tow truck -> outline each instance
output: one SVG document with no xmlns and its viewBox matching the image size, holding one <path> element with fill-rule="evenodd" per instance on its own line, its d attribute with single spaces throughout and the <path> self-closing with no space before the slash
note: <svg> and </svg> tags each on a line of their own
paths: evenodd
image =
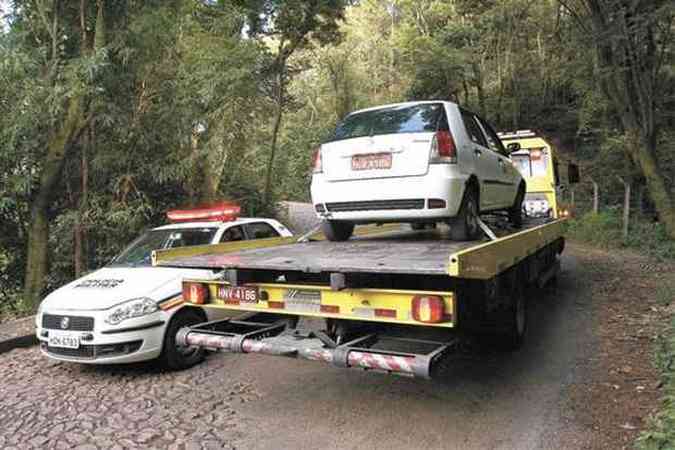
<svg viewBox="0 0 675 450">
<path fill-rule="evenodd" d="M 215 270 L 219 273 L 212 279 L 184 279 L 182 294 L 189 307 L 229 311 L 231 318 L 181 328 L 176 337 L 177 344 L 215 351 L 263 354 L 320 361 L 337 367 L 352 368 L 423 378 L 434 378 L 467 336 L 487 337 L 502 348 L 517 349 L 523 344 L 527 328 L 527 303 L 537 300 L 529 286 L 541 288 L 555 280 L 560 270 L 560 256 L 564 248 L 564 218 L 528 217 L 521 228 L 514 229 L 503 216 L 485 216 L 478 220 L 485 236 L 477 241 L 459 242 L 448 240 L 448 230 L 440 226 L 434 229 L 415 230 L 400 224 L 357 226 L 353 238 L 344 242 L 329 242 L 317 228 L 301 237 L 276 238 L 152 252 L 153 263 L 158 266 Z"/>
</svg>

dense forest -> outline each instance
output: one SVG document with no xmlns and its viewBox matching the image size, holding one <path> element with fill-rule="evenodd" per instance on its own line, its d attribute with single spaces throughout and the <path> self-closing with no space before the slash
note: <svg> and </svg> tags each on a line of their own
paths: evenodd
<svg viewBox="0 0 675 450">
<path fill-rule="evenodd" d="M 650 230 L 675 239 L 675 143 L 675 67 L 673 43 L 675 4 L 668 0 L 151 0 L 16 0 L 3 3 L 0 37 L 0 303 L 33 307 L 48 290 L 103 264 L 143 229 L 164 222 L 167 208 L 225 198 L 239 201 L 247 215 L 273 215 L 279 200 L 307 201 L 311 152 L 348 112 L 364 107 L 413 99 L 443 99 L 457 102 L 489 118 L 500 130 L 534 128 L 546 135 L 567 158 L 581 164 L 584 181 L 576 190 L 579 214 L 590 205 L 591 184 L 599 186 L 602 209 L 622 204 L 624 181 L 640 192 L 639 209 L 649 211 Z"/>
</svg>

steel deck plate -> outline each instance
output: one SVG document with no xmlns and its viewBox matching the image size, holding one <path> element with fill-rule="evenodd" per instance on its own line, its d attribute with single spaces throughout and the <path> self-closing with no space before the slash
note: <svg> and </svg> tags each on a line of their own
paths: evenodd
<svg viewBox="0 0 675 450">
<path fill-rule="evenodd" d="M 387 233 L 386 235 L 355 238 L 342 242 L 317 241 L 264 248 L 244 250 L 233 253 L 202 255 L 171 260 L 160 264 L 164 266 L 217 269 L 241 269 L 285 271 L 363 273 L 390 273 L 444 275 L 448 273 L 449 255 L 486 241 L 455 242 L 447 237 L 447 229 L 428 231 L 417 231 L 405 230 Z"/>
</svg>

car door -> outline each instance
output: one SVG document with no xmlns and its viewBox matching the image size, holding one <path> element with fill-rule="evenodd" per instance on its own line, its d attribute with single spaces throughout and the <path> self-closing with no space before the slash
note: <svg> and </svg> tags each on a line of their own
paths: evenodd
<svg viewBox="0 0 675 450">
<path fill-rule="evenodd" d="M 494 130 L 489 123 L 482 119 L 476 118 L 484 132 L 487 139 L 490 152 L 494 154 L 497 162 L 497 166 L 494 175 L 493 185 L 495 186 L 495 206 L 501 208 L 507 208 L 513 205 L 517 190 L 520 177 L 510 158 L 507 156 L 507 152 Z"/>
<path fill-rule="evenodd" d="M 475 173 L 479 180 L 481 188 L 480 199 L 481 209 L 486 210 L 498 207 L 499 202 L 496 197 L 499 193 L 499 189 L 494 182 L 497 172 L 498 161 L 497 156 L 488 146 L 488 141 L 474 114 L 465 110 L 461 110 L 462 121 L 464 122 L 465 129 L 468 135 L 473 156 Z"/>
</svg>

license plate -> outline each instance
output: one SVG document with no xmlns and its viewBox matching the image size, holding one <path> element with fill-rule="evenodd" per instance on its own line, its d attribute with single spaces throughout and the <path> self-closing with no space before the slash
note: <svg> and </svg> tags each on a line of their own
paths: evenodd
<svg viewBox="0 0 675 450">
<path fill-rule="evenodd" d="M 218 288 L 218 298 L 224 300 L 225 302 L 244 303 L 256 304 L 259 300 L 259 296 L 258 289 L 254 287 L 238 287 L 222 286 Z"/>
<path fill-rule="evenodd" d="M 355 171 L 366 170 L 379 170 L 390 169 L 392 165 L 392 153 L 378 153 L 376 154 L 365 154 L 352 156 L 351 168 Z"/>
<path fill-rule="evenodd" d="M 53 331 L 49 331 L 49 335 L 48 344 L 49 347 L 55 347 L 73 349 L 78 349 L 80 345 L 79 335 L 71 333 L 65 332 Z"/>
</svg>

